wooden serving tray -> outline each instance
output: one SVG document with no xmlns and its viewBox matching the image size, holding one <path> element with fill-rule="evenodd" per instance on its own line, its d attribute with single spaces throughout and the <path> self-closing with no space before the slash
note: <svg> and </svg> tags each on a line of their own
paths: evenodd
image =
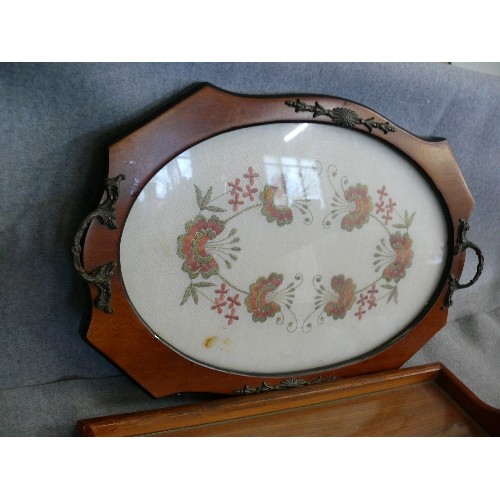
<svg viewBox="0 0 500 500">
<path fill-rule="evenodd" d="M 77 433 L 82 436 L 220 436 L 437 436 L 500 436 L 500 411 L 483 403 L 442 364 L 432 364 L 420 367 L 395 370 L 325 383 L 272 391 L 265 386 L 253 388 L 254 394 L 177 407 L 83 420 L 77 423 Z M 294 382 L 300 384 L 300 378 Z"/>
<path fill-rule="evenodd" d="M 94 301 L 86 339 L 156 398 L 182 392 L 203 392 L 233 395 L 244 387 L 281 386 L 291 378 L 300 378 L 305 384 L 398 369 L 446 324 L 453 292 L 472 285 L 480 276 L 484 260 L 478 247 L 465 238 L 474 201 L 448 143 L 440 138 L 421 139 L 368 108 L 339 97 L 300 95 L 254 96 L 238 95 L 204 84 L 177 98 L 166 111 L 109 147 L 109 171 L 102 202 L 80 223 L 72 247 L 76 271 L 89 283 Z M 475 251 L 478 260 L 475 278 L 464 284 L 459 282 L 467 249 Z"/>
</svg>

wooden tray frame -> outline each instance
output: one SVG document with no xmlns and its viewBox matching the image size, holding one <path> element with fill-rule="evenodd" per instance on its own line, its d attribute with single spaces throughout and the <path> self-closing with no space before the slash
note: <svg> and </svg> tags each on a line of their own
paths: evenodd
<svg viewBox="0 0 500 500">
<path fill-rule="evenodd" d="M 473 208 L 473 200 L 447 142 L 443 139 L 423 140 L 403 130 L 372 110 L 356 103 L 335 97 L 298 95 L 288 96 L 256 97 L 237 95 L 203 84 L 147 124 L 111 146 L 109 152 L 109 177 L 120 181 L 118 195 L 118 183 L 104 195 L 101 205 L 81 227 L 74 246 L 75 264 L 79 269 L 79 242 L 88 226 L 79 272 L 89 281 L 100 271 L 111 280 L 100 288 L 110 288 L 112 295 L 110 306 L 93 307 L 90 324 L 86 337 L 88 341 L 122 369 L 153 396 L 159 397 L 178 392 L 211 392 L 232 394 L 266 385 L 276 387 L 293 384 L 305 385 L 318 381 L 377 372 L 400 367 L 446 324 L 448 312 L 445 303 L 451 289 L 445 278 L 432 306 L 408 331 L 379 351 L 344 365 L 300 375 L 300 379 L 269 376 L 262 377 L 229 373 L 197 364 L 178 354 L 153 335 L 136 314 L 128 299 L 123 285 L 119 262 L 119 248 L 122 231 L 136 197 L 153 176 L 169 161 L 188 148 L 215 135 L 248 126 L 278 122 L 317 122 L 338 126 L 331 117 L 295 112 L 285 101 L 320 102 L 325 109 L 347 108 L 355 113 L 360 122 L 349 125 L 355 133 L 367 133 L 386 143 L 411 159 L 431 181 L 442 202 L 449 229 L 449 256 L 444 278 L 448 276 L 457 283 L 463 268 L 465 252 L 452 253 Z M 365 125 L 375 121 L 397 129 L 392 133 Z M 90 286 L 94 304 L 102 300 L 97 288 Z"/>
<path fill-rule="evenodd" d="M 500 435 L 500 411 L 483 403 L 445 367 L 439 363 L 419 367 L 396 370 L 317 385 L 242 397 L 231 398 L 177 407 L 83 420 L 77 423 L 77 433 L 81 436 L 162 436 L 166 437 L 207 436 L 432 436 Z"/>
</svg>

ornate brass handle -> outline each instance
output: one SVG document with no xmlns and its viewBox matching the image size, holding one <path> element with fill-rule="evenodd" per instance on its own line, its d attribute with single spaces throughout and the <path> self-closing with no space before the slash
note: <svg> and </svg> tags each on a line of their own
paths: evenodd
<svg viewBox="0 0 500 500">
<path fill-rule="evenodd" d="M 469 229 L 469 224 L 464 219 L 460 219 L 459 224 L 457 242 L 454 249 L 454 255 L 457 255 L 467 250 L 467 248 L 471 248 L 475 252 L 478 259 L 478 262 L 475 275 L 468 283 L 462 284 L 451 274 L 448 279 L 449 290 L 444 302 L 443 308 L 447 308 L 453 305 L 452 296 L 456 290 L 470 287 L 477 281 L 483 270 L 484 264 L 484 257 L 478 246 L 466 239 L 466 233 Z"/>
<path fill-rule="evenodd" d="M 107 313 L 112 313 L 113 311 L 110 305 L 111 297 L 111 286 L 110 279 L 113 273 L 116 263 L 110 262 L 95 268 L 91 274 L 87 273 L 83 266 L 81 259 L 82 248 L 81 247 L 81 241 L 83 234 L 94 218 L 96 218 L 110 229 L 117 229 L 115 208 L 119 193 L 119 183 L 126 178 L 121 174 L 116 177 L 107 179 L 105 188 L 107 197 L 101 204 L 82 221 L 75 236 L 72 248 L 74 266 L 82 278 L 98 288 L 98 294 L 93 304 Z"/>
</svg>

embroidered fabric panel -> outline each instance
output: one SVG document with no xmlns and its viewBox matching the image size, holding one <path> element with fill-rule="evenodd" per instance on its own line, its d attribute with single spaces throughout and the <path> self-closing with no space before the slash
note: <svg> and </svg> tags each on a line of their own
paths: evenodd
<svg viewBox="0 0 500 500">
<path fill-rule="evenodd" d="M 158 172 L 138 196 L 125 225 L 120 249 L 123 280 L 132 304 L 152 332 L 180 353 L 200 363 L 239 373 L 278 374 L 318 368 L 346 361 L 377 348 L 400 332 L 423 310 L 440 280 L 446 259 L 446 225 L 440 204 L 430 186 L 407 159 L 377 140 L 352 131 L 319 124 L 268 124 L 230 132 L 205 141 L 178 156 Z"/>
</svg>

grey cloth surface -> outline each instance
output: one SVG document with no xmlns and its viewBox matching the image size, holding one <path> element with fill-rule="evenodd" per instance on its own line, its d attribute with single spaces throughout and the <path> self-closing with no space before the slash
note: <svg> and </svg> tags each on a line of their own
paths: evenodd
<svg viewBox="0 0 500 500">
<path fill-rule="evenodd" d="M 76 421 L 82 418 L 197 402 L 215 396 L 201 395 L 177 395 L 155 401 L 82 339 L 88 307 L 86 294 L 72 264 L 70 250 L 75 230 L 85 215 L 97 206 L 107 168 L 107 145 L 164 107 L 170 97 L 194 83 L 206 81 L 230 91 L 253 94 L 304 93 L 335 95 L 363 103 L 416 135 L 447 137 L 477 204 L 470 220 L 469 239 L 480 246 L 486 257 L 484 274 L 473 288 L 456 293 L 448 324 L 406 365 L 441 361 L 486 402 L 500 408 L 499 224 L 500 164 L 500 78 L 441 64 L 253 63 L 133 64 L 0 64 L 0 436 L 72 436 Z M 464 280 L 475 272 L 475 258 L 468 258 Z"/>
</svg>

